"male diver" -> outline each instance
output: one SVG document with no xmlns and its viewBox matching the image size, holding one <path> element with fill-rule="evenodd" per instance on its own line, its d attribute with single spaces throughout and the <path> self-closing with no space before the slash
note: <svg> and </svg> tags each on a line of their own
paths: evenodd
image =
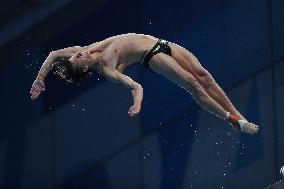
<svg viewBox="0 0 284 189">
<path fill-rule="evenodd" d="M 107 79 L 115 83 L 120 83 L 130 89 L 133 97 L 133 104 L 129 109 L 128 114 L 132 117 L 138 114 L 141 108 L 141 104 L 143 97 L 143 90 L 142 86 L 127 76 L 122 73 L 127 67 L 136 62 L 141 62 L 148 69 L 163 76 L 189 92 L 202 108 L 227 121 L 236 129 L 249 134 L 255 134 L 259 130 L 258 126 L 248 121 L 238 112 L 224 92 L 218 85 L 208 71 L 202 67 L 197 58 L 189 51 L 176 44 L 147 35 L 128 33 L 130 34 L 117 35 L 84 47 L 78 46 L 70 47 L 50 52 L 43 64 L 33 84 L 30 92 L 32 100 L 35 100 L 45 88 L 44 81 L 49 71 L 54 70 L 54 72 L 67 81 L 72 82 L 78 82 L 83 78 L 95 71 L 102 75 Z"/>
</svg>

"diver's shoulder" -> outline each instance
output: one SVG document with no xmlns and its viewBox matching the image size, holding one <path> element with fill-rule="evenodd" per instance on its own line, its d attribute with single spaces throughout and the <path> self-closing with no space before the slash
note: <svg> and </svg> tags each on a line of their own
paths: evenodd
<svg viewBox="0 0 284 189">
<path fill-rule="evenodd" d="M 156 37 L 147 34 L 135 33 L 123 33 L 125 34 L 121 34 L 115 35 L 109 38 L 117 38 L 130 36 L 143 37 L 155 38 Z"/>
</svg>

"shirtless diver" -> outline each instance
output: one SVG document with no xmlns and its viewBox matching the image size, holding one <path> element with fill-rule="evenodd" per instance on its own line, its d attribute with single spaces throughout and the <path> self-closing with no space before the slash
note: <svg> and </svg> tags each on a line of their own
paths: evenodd
<svg viewBox="0 0 284 189">
<path fill-rule="evenodd" d="M 163 76 L 189 92 L 202 108 L 227 121 L 237 130 L 250 134 L 255 134 L 259 130 L 258 126 L 248 121 L 238 112 L 224 92 L 215 81 L 210 73 L 202 67 L 197 58 L 190 52 L 184 48 L 176 44 L 147 35 L 129 33 L 110 37 L 102 41 L 86 46 L 78 46 L 70 47 L 50 52 L 43 64 L 33 84 L 30 92 L 32 100 L 35 100 L 45 88 L 44 81 L 49 71 L 53 69 L 56 74 L 67 81 L 72 82 L 78 82 L 83 78 L 95 71 L 102 75 L 108 80 L 115 83 L 120 83 L 130 89 L 133 97 L 133 104 L 129 109 L 128 114 L 132 117 L 136 115 L 140 112 L 143 95 L 143 90 L 142 86 L 127 76 L 122 73 L 127 67 L 136 62 L 140 62 L 148 69 Z"/>
</svg>

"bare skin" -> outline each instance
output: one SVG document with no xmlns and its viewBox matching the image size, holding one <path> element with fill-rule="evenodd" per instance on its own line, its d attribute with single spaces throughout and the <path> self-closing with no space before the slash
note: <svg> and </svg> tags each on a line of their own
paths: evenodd
<svg viewBox="0 0 284 189">
<path fill-rule="evenodd" d="M 126 68 L 136 62 L 141 62 L 145 53 L 149 51 L 156 43 L 158 39 L 151 36 L 139 34 L 124 34 L 122 35 L 114 36 L 88 46 L 81 47 L 79 46 L 71 47 L 51 52 L 45 61 L 30 91 L 32 100 L 35 100 L 45 88 L 44 83 L 44 79 L 53 66 L 60 57 L 68 58 L 73 66 L 79 66 L 86 69 L 90 68 L 101 74 L 110 81 L 122 84 L 131 90 L 133 98 L 133 104 L 129 109 L 128 113 L 131 117 L 135 116 L 140 112 L 143 95 L 143 90 L 142 86 L 122 73 Z M 161 74 L 169 80 L 175 83 L 190 93 L 202 108 L 225 120 L 228 112 L 237 116 L 244 120 L 246 120 L 236 109 L 224 92 L 218 85 L 208 71 L 202 67 L 198 60 L 192 53 L 178 45 L 170 42 L 169 45 L 173 56 L 169 56 L 163 53 L 159 53 L 152 57 L 149 63 L 150 68 L 156 73 Z M 250 134 L 255 134 L 259 130 L 258 126 L 247 121 L 243 128 L 243 132 Z"/>
</svg>

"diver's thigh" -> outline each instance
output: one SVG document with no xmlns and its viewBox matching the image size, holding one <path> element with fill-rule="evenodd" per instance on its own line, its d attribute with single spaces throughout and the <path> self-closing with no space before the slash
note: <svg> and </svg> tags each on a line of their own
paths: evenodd
<svg viewBox="0 0 284 189">
<path fill-rule="evenodd" d="M 183 86 L 181 87 L 186 87 L 187 81 L 189 77 L 193 77 L 192 74 L 191 74 L 181 67 L 172 57 L 162 53 L 159 53 L 152 58 L 149 63 L 150 68 L 155 72 L 162 75 L 171 81 L 177 84 Z"/>
<path fill-rule="evenodd" d="M 172 56 L 173 58 L 182 68 L 191 73 L 194 75 L 199 75 L 199 73 L 205 71 L 205 70 L 200 63 L 196 57 L 196 56 L 186 49 L 176 44 L 172 43 L 170 45 L 172 52 Z"/>
</svg>

